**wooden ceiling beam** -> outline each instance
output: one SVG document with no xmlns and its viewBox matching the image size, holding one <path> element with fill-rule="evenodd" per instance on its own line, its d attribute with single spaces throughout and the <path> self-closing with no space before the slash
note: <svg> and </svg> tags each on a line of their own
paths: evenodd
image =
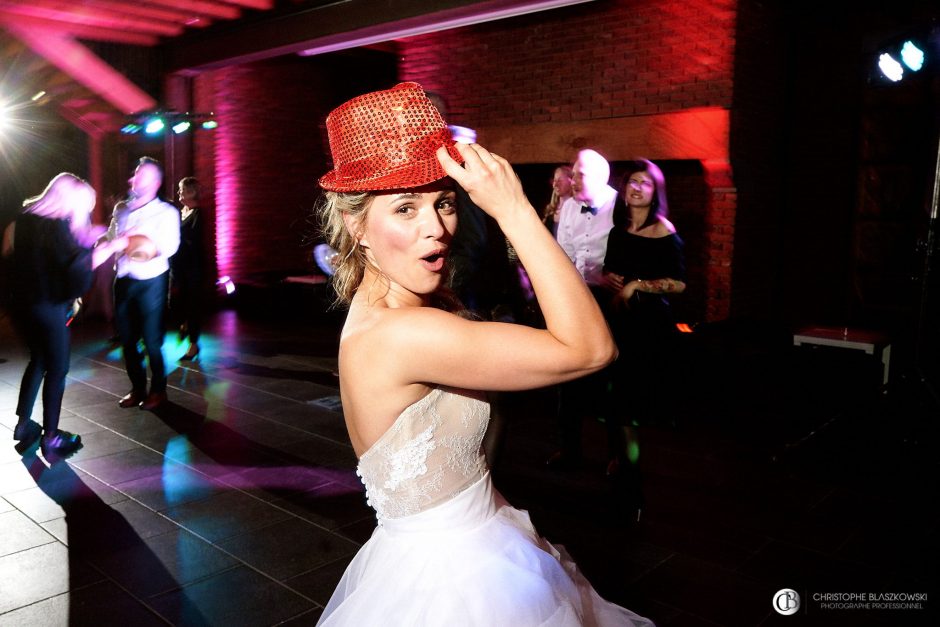
<svg viewBox="0 0 940 627">
<path fill-rule="evenodd" d="M 109 119 L 102 120 L 94 119 L 96 116 L 89 118 L 84 117 L 78 112 L 66 106 L 60 106 L 56 109 L 63 118 L 90 136 L 99 139 L 105 136 L 110 132 L 115 131 L 115 123 Z"/>
<path fill-rule="evenodd" d="M 208 22 L 204 17 L 197 15 L 192 11 L 178 9 L 171 7 L 152 6 L 142 2 L 127 2 L 112 0 L 84 0 L 84 6 L 94 9 L 102 13 L 113 14 L 124 14 L 140 18 L 145 18 L 186 25 L 195 19 L 202 20 Z"/>
<path fill-rule="evenodd" d="M 273 0 L 223 0 L 227 4 L 232 4 L 247 8 L 262 10 L 268 10 L 273 8 Z"/>
<path fill-rule="evenodd" d="M 9 13 L 26 17 L 36 18 L 59 22 L 66 25 L 87 26 L 163 36 L 177 36 L 183 32 L 183 27 L 179 24 L 169 23 L 151 19 L 140 19 L 92 9 L 83 6 L 51 0 L 38 0 L 25 4 L 0 0 L 0 8 Z"/>
<path fill-rule="evenodd" d="M 147 0 L 147 5 L 156 5 L 187 12 L 191 14 L 195 17 L 200 17 L 205 16 L 217 19 L 223 19 L 230 20 L 239 18 L 241 15 L 241 10 L 234 6 L 206 0 Z"/>
<path fill-rule="evenodd" d="M 84 46 L 70 37 L 54 32 L 8 24 L 6 29 L 30 48 L 123 113 L 129 114 L 155 108 L 157 101 Z"/>
<path fill-rule="evenodd" d="M 95 41 L 102 41 L 144 46 L 152 46 L 159 43 L 159 39 L 153 35 L 99 27 L 64 23 L 59 21 L 33 17 L 12 13 L 0 8 L 0 25 L 9 29 L 16 26 L 23 28 L 34 28 L 46 32 L 71 35 L 77 38 Z"/>
</svg>

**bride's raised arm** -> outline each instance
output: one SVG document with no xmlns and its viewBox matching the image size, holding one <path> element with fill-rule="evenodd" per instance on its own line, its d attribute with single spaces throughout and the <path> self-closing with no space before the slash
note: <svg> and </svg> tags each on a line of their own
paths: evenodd
<svg viewBox="0 0 940 627">
<path fill-rule="evenodd" d="M 468 321 L 442 311 L 428 308 L 398 312 L 387 321 L 383 342 L 394 358 L 403 382 L 423 382 L 475 389 L 504 390 L 530 389 L 573 379 L 601 369 L 616 357 L 616 348 L 604 319 L 592 295 L 567 257 L 541 223 L 537 213 L 525 197 L 518 178 L 507 161 L 477 145 L 457 144 L 466 165 L 460 166 L 441 148 L 438 157 L 448 175 L 467 191 L 475 203 L 495 219 L 516 250 L 528 273 L 546 321 L 547 329 L 536 329 L 513 324 Z"/>
</svg>

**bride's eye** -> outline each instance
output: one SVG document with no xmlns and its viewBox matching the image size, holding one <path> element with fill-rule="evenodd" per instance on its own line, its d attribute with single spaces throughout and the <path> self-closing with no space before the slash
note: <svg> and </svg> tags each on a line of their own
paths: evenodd
<svg viewBox="0 0 940 627">
<path fill-rule="evenodd" d="M 447 197 L 439 200 L 437 204 L 437 209 L 441 214 L 448 215 L 453 214 L 456 210 L 456 203 L 455 198 L 451 197 Z"/>
</svg>

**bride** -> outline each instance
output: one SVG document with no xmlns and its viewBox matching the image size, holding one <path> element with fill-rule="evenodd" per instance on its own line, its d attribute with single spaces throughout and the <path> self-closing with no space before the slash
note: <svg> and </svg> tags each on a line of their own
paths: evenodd
<svg viewBox="0 0 940 627">
<path fill-rule="evenodd" d="M 569 559 L 537 534 L 526 513 L 510 506 L 493 487 L 480 446 L 490 412 L 481 390 L 522 390 L 555 384 L 596 372 L 616 358 L 616 349 L 604 320 L 587 287 L 528 202 L 509 162 L 477 145 L 454 144 L 441 117 L 417 83 L 402 83 L 391 89 L 358 96 L 330 113 L 326 124 L 335 168 L 319 180 L 326 192 L 321 214 L 327 237 L 339 260 L 333 279 L 339 299 L 350 307 L 340 341 L 339 372 L 344 415 L 369 503 L 376 510 L 379 526 L 350 564 L 320 619 L 320 625 L 382 626 L 531 625 L 650 625 L 648 620 L 601 599 Z M 547 324 L 545 331 L 511 324 L 472 321 L 459 316 L 460 305 L 445 286 L 448 246 L 457 227 L 455 183 L 467 191 L 474 202 L 497 221 L 527 270 Z"/>
</svg>

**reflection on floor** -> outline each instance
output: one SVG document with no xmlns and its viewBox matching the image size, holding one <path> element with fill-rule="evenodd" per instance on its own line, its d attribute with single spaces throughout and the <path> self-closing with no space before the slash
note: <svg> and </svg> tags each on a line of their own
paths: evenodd
<svg viewBox="0 0 940 627">
<path fill-rule="evenodd" d="M 336 359 L 338 318 L 269 320 L 222 311 L 213 318 L 199 359 L 170 373 L 169 404 L 153 413 L 116 406 L 129 386 L 117 351 L 106 347 L 107 325 L 79 321 L 61 427 L 82 434 L 86 446 L 70 461 L 49 467 L 33 451 L 22 457 L 13 449 L 14 410 L 26 353 L 6 327 L 0 334 L 0 625 L 313 625 L 349 559 L 374 528 L 374 518 L 366 506 L 337 401 Z M 543 462 L 554 449 L 553 392 L 546 390 L 508 396 L 506 429 L 493 477 L 510 502 L 528 510 L 543 535 L 566 546 L 601 594 L 665 625 L 930 625 L 931 599 L 919 610 L 825 608 L 813 597 L 823 593 L 934 593 L 938 560 L 936 417 L 918 403 L 922 395 L 912 386 L 883 397 L 878 390 L 880 373 L 866 356 L 788 346 L 789 336 L 718 325 L 687 338 L 680 369 L 670 375 L 666 420 L 640 428 L 645 505 L 638 525 L 626 519 L 606 478 L 603 424 L 585 423 L 585 465 L 569 472 L 547 471 Z M 804 597 L 799 617 L 779 616 L 771 606 L 775 591 L 791 587 Z M 187 348 L 170 333 L 165 350 L 171 365 Z"/>
</svg>

